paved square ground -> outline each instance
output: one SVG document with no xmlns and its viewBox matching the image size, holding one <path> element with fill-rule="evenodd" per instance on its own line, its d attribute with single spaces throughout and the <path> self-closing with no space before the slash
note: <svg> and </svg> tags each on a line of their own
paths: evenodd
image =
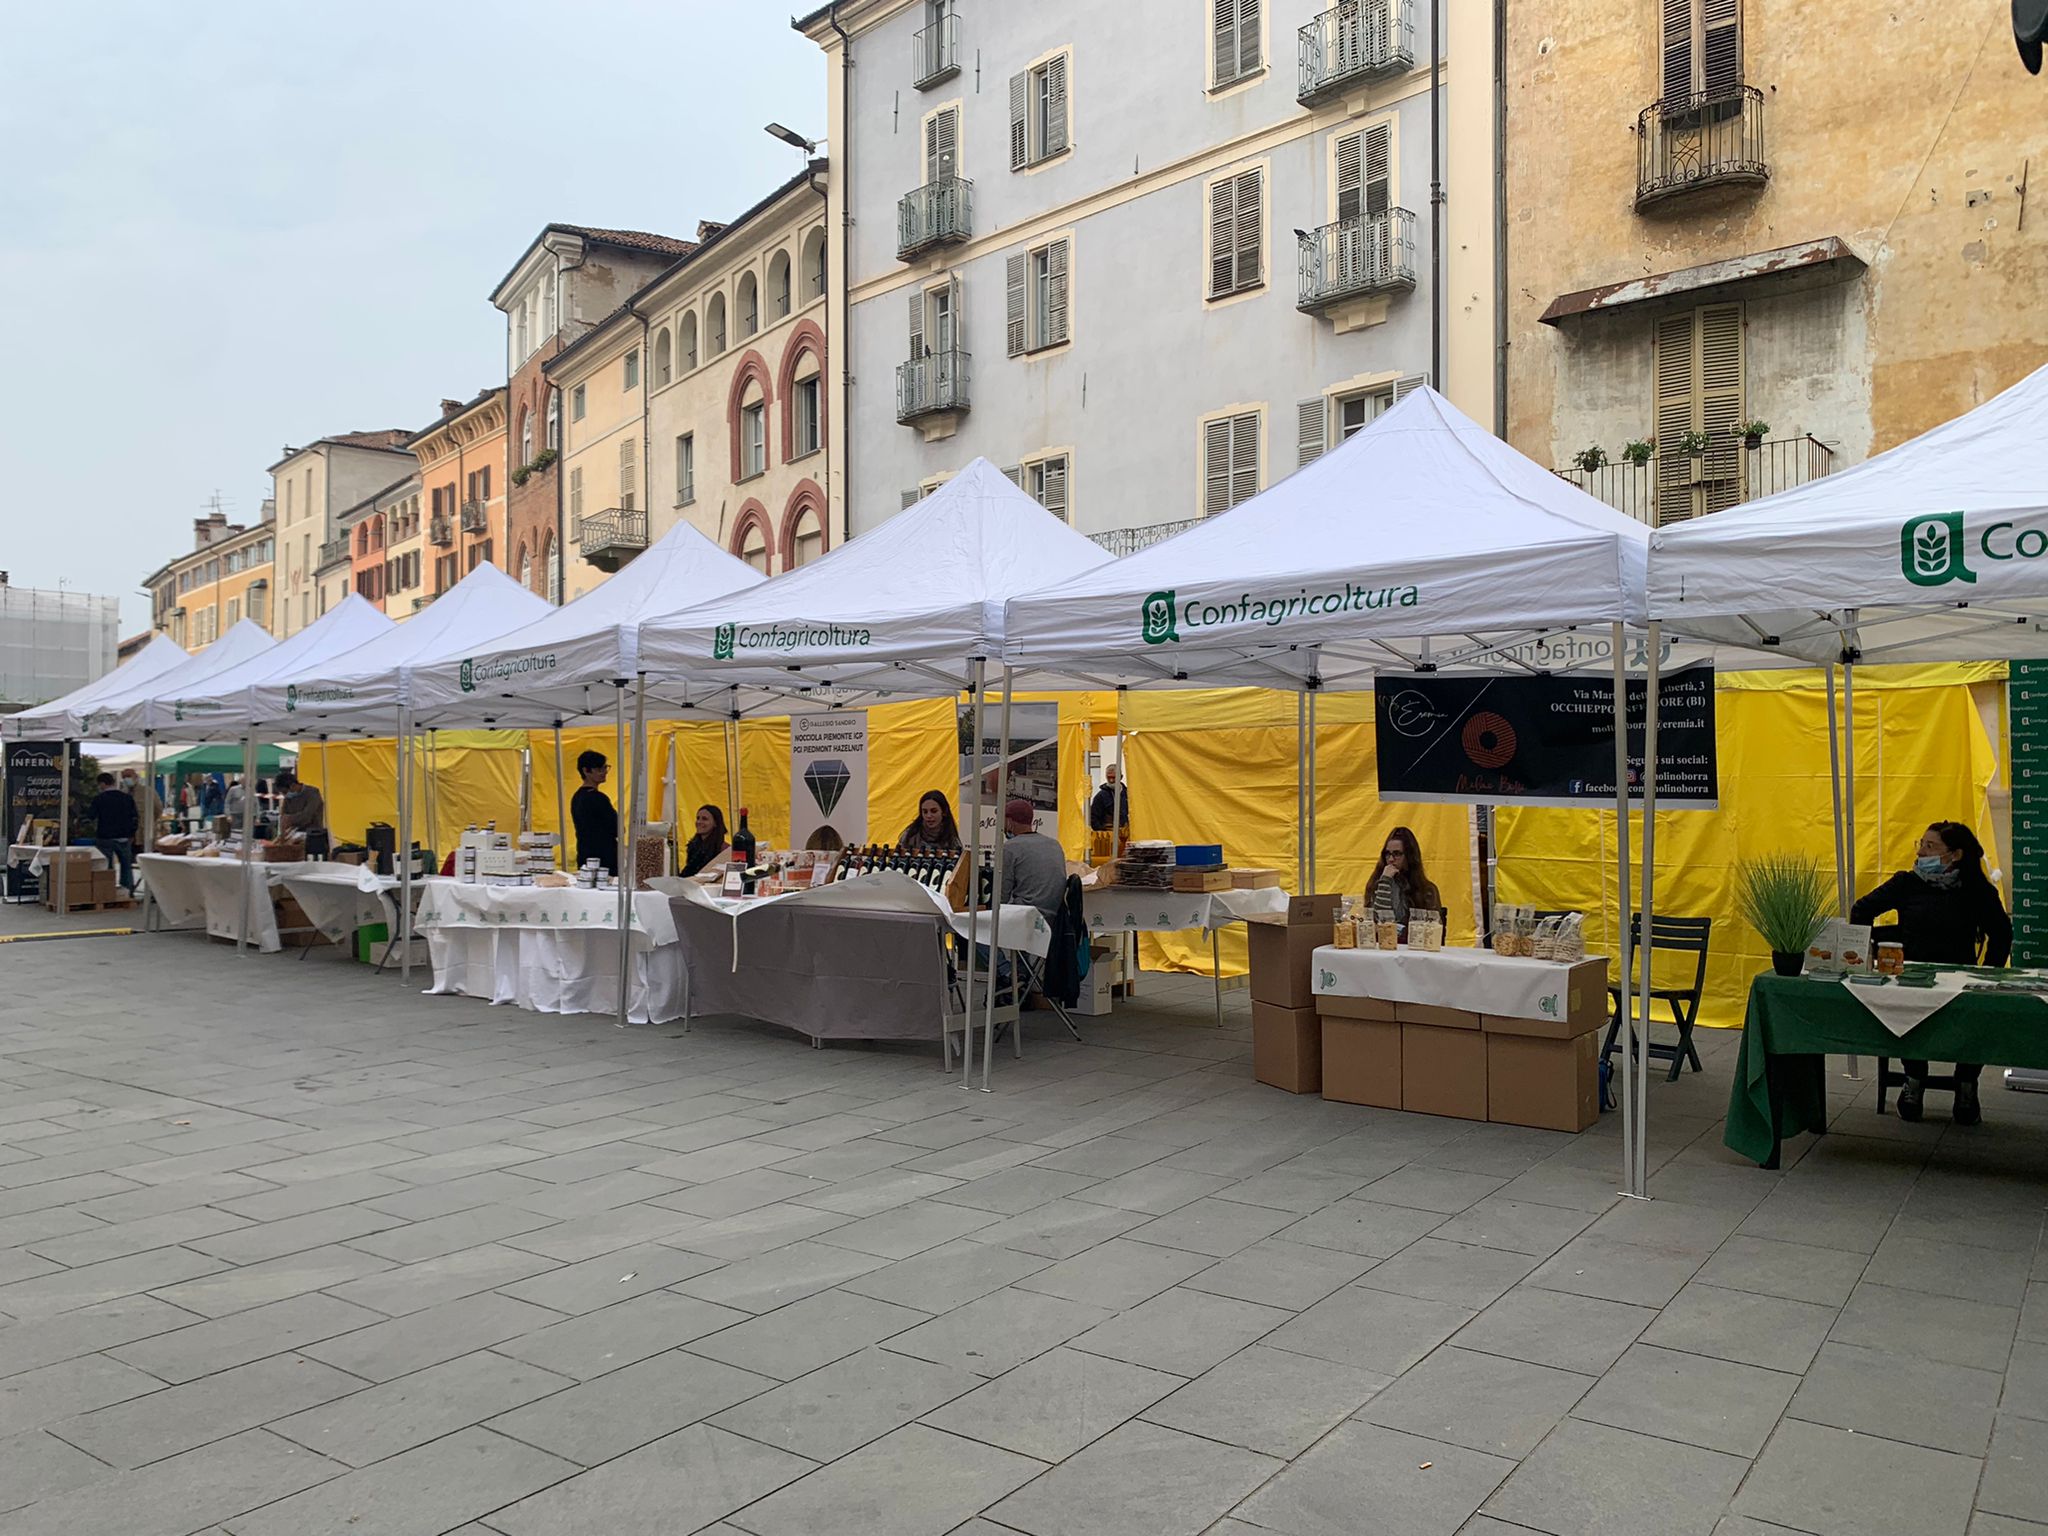
<svg viewBox="0 0 2048 1536">
<path fill-rule="evenodd" d="M 1652 1203 L 1618 1201 L 1614 1117 L 1577 1138 L 1330 1104 L 1255 1084 L 1241 991 L 1215 1030 L 1205 981 L 1161 978 L 1077 1045 L 1035 1014 L 1023 1062 L 999 1052 L 992 1095 L 962 1091 L 931 1049 L 809 1046 L 739 1020 L 631 1030 L 422 995 L 333 955 L 249 957 L 190 934 L 0 944 L 0 1536 L 684 1536 L 994 1536 L 1763 1535 L 2048 1536 L 2048 1100 L 1988 1089 L 1982 1129 L 1875 1116 L 1868 1087 L 1837 1075 L 1834 1135 L 1795 1143 L 1781 1174 L 1742 1165 L 1719 1146 L 1734 1038 L 1704 1039 L 1705 1074 L 1651 1087 Z M 0 935 L 65 927 L 35 909 L 3 909 Z"/>
</svg>

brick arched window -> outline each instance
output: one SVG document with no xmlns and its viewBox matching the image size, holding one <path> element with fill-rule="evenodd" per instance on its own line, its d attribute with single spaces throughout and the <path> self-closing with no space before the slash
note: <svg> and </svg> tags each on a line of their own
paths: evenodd
<svg viewBox="0 0 2048 1536">
<path fill-rule="evenodd" d="M 784 511 L 778 543 L 783 571 L 792 570 L 812 562 L 830 548 L 825 512 L 826 498 L 816 481 L 805 479 L 792 492 Z"/>
<path fill-rule="evenodd" d="M 730 548 L 732 553 L 764 575 L 772 574 L 774 566 L 775 534 L 764 506 L 757 500 L 749 499 L 741 508 L 734 526 Z"/>
<path fill-rule="evenodd" d="M 779 429 L 780 454 L 784 463 L 824 445 L 827 430 L 824 373 L 827 343 L 823 332 L 813 320 L 803 319 L 794 326 L 783 353 L 777 391 L 783 403 Z"/>
<path fill-rule="evenodd" d="M 765 416 L 770 412 L 774 398 L 772 378 L 766 362 L 757 351 L 749 349 L 735 366 L 729 391 L 727 409 L 731 467 L 730 478 L 737 483 L 747 475 L 743 463 L 743 411 L 750 406 L 759 404 Z"/>
</svg>

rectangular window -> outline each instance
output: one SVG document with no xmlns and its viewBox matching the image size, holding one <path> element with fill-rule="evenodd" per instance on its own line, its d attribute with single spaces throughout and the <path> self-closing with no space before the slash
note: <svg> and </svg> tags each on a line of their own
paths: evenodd
<svg viewBox="0 0 2048 1536">
<path fill-rule="evenodd" d="M 933 113 L 924 123 L 924 172 L 927 185 L 955 179 L 959 174 L 959 108 L 949 105 Z"/>
<path fill-rule="evenodd" d="M 1010 157 L 1012 170 L 1036 164 L 1064 152 L 1070 144 L 1067 71 L 1067 56 L 1063 54 L 1010 78 Z"/>
<path fill-rule="evenodd" d="M 675 470 L 678 506 L 689 505 L 695 501 L 694 478 L 694 436 L 690 433 L 679 434 L 675 441 Z"/>
<path fill-rule="evenodd" d="M 583 513 L 583 471 L 580 466 L 570 469 L 568 479 L 568 509 L 571 519 L 579 519 Z"/>
<path fill-rule="evenodd" d="M 1336 191 L 1335 219 L 1341 223 L 1362 216 L 1384 216 L 1391 208 L 1391 123 L 1378 123 L 1357 132 L 1342 135 L 1335 141 Z"/>
<path fill-rule="evenodd" d="M 743 407 L 741 420 L 742 432 L 742 451 L 741 478 L 745 479 L 765 473 L 766 464 L 765 402 Z"/>
<path fill-rule="evenodd" d="M 1745 457 L 1740 433 L 1745 417 L 1745 365 L 1742 305 L 1721 303 L 1659 319 L 1655 328 L 1655 388 L 1657 519 L 1660 526 L 1723 510 L 1744 501 Z"/>
<path fill-rule="evenodd" d="M 1066 455 L 1057 455 L 1029 463 L 1024 468 L 1023 488 L 1050 512 L 1066 521 L 1070 521 L 1068 495 L 1069 467 Z"/>
<path fill-rule="evenodd" d="M 1665 115 L 1687 112 L 1700 97 L 1709 102 L 1725 99 L 1739 90 L 1743 82 L 1741 24 L 1741 0 L 1662 0 L 1661 107 Z"/>
<path fill-rule="evenodd" d="M 621 510 L 631 511 L 635 508 L 637 496 L 637 440 L 630 435 L 621 439 L 619 446 L 619 498 L 618 505 Z"/>
<path fill-rule="evenodd" d="M 1218 179 L 1210 187 L 1208 246 L 1209 270 L 1208 296 L 1213 299 L 1255 289 L 1263 284 L 1262 263 L 1263 219 L 1263 171 L 1257 167 Z"/>
<path fill-rule="evenodd" d="M 227 623 L 231 626 L 240 620 L 241 614 L 241 598 L 230 598 L 228 605 Z"/>
<path fill-rule="evenodd" d="M 1006 343 L 1008 355 L 1015 356 L 1063 344 L 1070 340 L 1069 307 L 1071 239 L 1063 238 L 1009 258 L 1006 272 L 1008 291 Z"/>
<path fill-rule="evenodd" d="M 1203 516 L 1214 516 L 1253 498 L 1260 489 L 1259 454 L 1259 414 L 1253 412 L 1206 421 L 1203 430 Z"/>
<path fill-rule="evenodd" d="M 581 421 L 585 418 L 587 401 L 586 396 L 586 385 L 578 384 L 572 392 L 571 411 L 571 421 Z"/>
<path fill-rule="evenodd" d="M 1214 86 L 1221 87 L 1253 75 L 1262 68 L 1260 0 L 1213 0 L 1213 43 L 1212 60 Z"/>
<path fill-rule="evenodd" d="M 801 457 L 818 451 L 820 444 L 820 379 L 815 376 L 794 383 L 791 411 L 792 457 Z"/>
<path fill-rule="evenodd" d="M 628 391 L 638 388 L 640 379 L 640 355 L 638 349 L 633 349 L 625 355 L 623 365 L 623 388 Z"/>
</svg>

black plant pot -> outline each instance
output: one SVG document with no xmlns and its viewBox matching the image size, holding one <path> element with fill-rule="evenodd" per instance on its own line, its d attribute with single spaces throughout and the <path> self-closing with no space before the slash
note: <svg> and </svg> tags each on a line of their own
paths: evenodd
<svg viewBox="0 0 2048 1536">
<path fill-rule="evenodd" d="M 1760 450 L 1763 440 L 1761 434 L 1750 435 L 1746 434 L 1743 439 L 1744 445 L 1747 450 L 1754 451 Z"/>
<path fill-rule="evenodd" d="M 1771 956 L 1773 968 L 1776 975 L 1783 977 L 1796 977 L 1802 973 L 1805 955 L 1803 951 L 1772 951 Z"/>
</svg>

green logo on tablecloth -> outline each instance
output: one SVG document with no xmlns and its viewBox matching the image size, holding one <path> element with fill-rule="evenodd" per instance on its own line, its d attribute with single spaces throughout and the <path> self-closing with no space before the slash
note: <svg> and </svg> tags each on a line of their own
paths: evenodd
<svg viewBox="0 0 2048 1536">
<path fill-rule="evenodd" d="M 1334 988 L 1336 981 L 1335 974 L 1326 969 L 1319 971 L 1319 979 L 1317 985 L 1318 990 L 1327 991 Z"/>
<path fill-rule="evenodd" d="M 1546 1016 L 1556 1018 L 1559 1012 L 1559 998 L 1553 993 L 1540 999 L 1538 1005 L 1540 1013 Z"/>
</svg>

